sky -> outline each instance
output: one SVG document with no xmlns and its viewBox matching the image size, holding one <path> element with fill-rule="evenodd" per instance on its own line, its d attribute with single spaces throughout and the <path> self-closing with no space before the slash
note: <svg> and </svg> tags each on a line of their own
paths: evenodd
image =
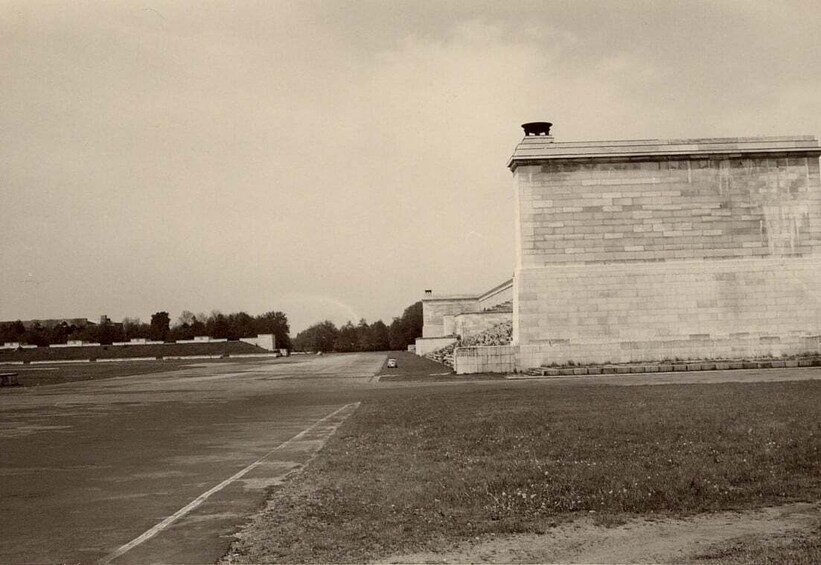
<svg viewBox="0 0 821 565">
<path fill-rule="evenodd" d="M 522 136 L 520 123 L 551 120 L 556 141 L 821 134 L 821 10 L 815 1 L 463 1 L 263 1 L 221 2 L 193 0 L 0 1 L 0 320 L 66 317 L 139 317 L 148 322 L 153 312 L 248 312 L 285 311 L 294 333 L 320 320 L 391 320 L 430 289 L 437 293 L 479 293 L 513 276 L 513 186 L 507 161 Z"/>
</svg>

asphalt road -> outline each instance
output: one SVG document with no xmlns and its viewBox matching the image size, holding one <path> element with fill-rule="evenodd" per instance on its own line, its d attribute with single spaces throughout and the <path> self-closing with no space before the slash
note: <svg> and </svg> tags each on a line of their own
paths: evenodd
<svg viewBox="0 0 821 565">
<path fill-rule="evenodd" d="M 108 562 L 213 562 L 225 553 L 233 533 L 265 500 L 265 489 L 304 463 L 352 409 L 364 390 L 375 385 L 374 375 L 382 366 L 386 354 L 359 354 L 321 357 L 294 357 L 274 360 L 194 365 L 168 372 L 26 389 L 4 390 L 0 398 L 0 563 Z M 200 505 L 164 526 L 162 522 L 221 484 Z M 130 547 L 128 543 L 153 530 L 155 535 Z"/>
<path fill-rule="evenodd" d="M 151 374 L 0 391 L 0 563 L 149 563 L 212 563 L 224 554 L 236 530 L 265 502 L 266 489 L 306 463 L 338 425 L 355 409 L 356 403 L 385 395 L 422 393 L 425 389 L 477 387 L 521 387 L 666 384 L 818 379 L 820 368 L 558 378 L 455 382 L 376 382 L 387 355 L 374 353 L 194 364 Z M 432 362 L 423 367 L 418 360 L 400 354 L 400 373 L 441 378 L 443 367 Z"/>
</svg>

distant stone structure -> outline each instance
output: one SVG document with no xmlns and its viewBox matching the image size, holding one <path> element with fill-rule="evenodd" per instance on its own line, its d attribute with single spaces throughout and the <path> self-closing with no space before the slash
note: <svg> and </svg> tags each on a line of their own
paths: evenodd
<svg viewBox="0 0 821 565">
<path fill-rule="evenodd" d="M 422 356 L 455 343 L 461 338 L 480 333 L 498 324 L 512 319 L 513 279 L 500 284 L 479 295 L 436 295 L 427 289 L 422 300 L 423 312 L 423 336 L 415 341 L 415 354 Z"/>
<path fill-rule="evenodd" d="M 731 359 L 821 352 L 821 188 L 818 139 L 810 136 L 584 142 L 557 143 L 550 134 L 525 123 L 526 134 L 508 163 L 514 177 L 516 254 L 512 285 L 512 343 L 504 348 L 476 347 L 452 352 L 457 372 L 524 370 L 548 364 L 654 361 L 666 359 Z M 424 297 L 425 339 L 448 335 L 454 316 L 480 310 L 469 299 Z"/>
<path fill-rule="evenodd" d="M 268 351 L 277 351 L 275 335 L 273 334 L 260 334 L 252 338 L 240 338 L 240 341 L 259 347 Z"/>
</svg>

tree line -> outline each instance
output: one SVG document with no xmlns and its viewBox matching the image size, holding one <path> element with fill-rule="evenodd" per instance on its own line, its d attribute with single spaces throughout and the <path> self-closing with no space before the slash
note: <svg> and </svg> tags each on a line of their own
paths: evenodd
<svg viewBox="0 0 821 565">
<path fill-rule="evenodd" d="M 20 321 L 0 323 L 0 343 L 13 342 L 42 346 L 65 343 L 70 340 L 79 340 L 106 345 L 141 338 L 159 341 L 174 341 L 192 339 L 196 336 L 208 336 L 213 338 L 234 340 L 264 334 L 274 334 L 277 347 L 290 349 L 292 345 L 289 333 L 290 329 L 287 315 L 279 311 L 270 311 L 257 316 L 252 316 L 244 312 L 224 314 L 216 310 L 209 314 L 195 314 L 185 310 L 173 324 L 167 311 L 153 313 L 150 323 L 144 323 L 138 318 L 124 318 L 122 323 L 114 323 L 104 318 L 101 323 L 81 326 L 64 322 L 51 327 L 43 327 L 38 322 L 27 327 Z"/>
<path fill-rule="evenodd" d="M 313 325 L 297 334 L 293 341 L 294 349 L 298 351 L 335 352 L 403 350 L 415 342 L 416 338 L 421 337 L 423 324 L 422 305 L 421 301 L 406 308 L 401 317 L 395 317 L 389 327 L 381 320 L 368 324 L 363 318 L 356 326 L 350 321 L 338 328 L 330 321 L 324 321 Z"/>
</svg>

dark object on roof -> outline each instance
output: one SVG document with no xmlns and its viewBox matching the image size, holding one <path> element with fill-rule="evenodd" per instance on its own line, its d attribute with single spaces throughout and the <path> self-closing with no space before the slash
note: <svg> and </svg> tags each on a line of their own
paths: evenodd
<svg viewBox="0 0 821 565">
<path fill-rule="evenodd" d="M 524 130 L 526 136 L 536 135 L 535 136 L 541 135 L 548 136 L 550 135 L 550 128 L 554 125 L 550 122 L 530 122 L 521 125 Z"/>
</svg>

